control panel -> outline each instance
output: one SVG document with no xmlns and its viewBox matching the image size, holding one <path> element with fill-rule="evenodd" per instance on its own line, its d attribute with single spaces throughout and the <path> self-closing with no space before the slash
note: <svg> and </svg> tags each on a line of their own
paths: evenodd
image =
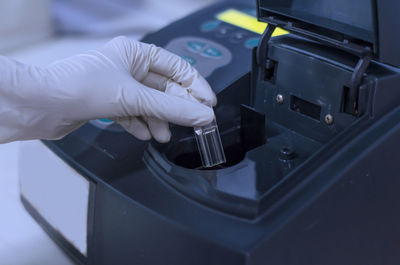
<svg viewBox="0 0 400 265">
<path fill-rule="evenodd" d="M 216 69 L 224 66 L 230 63 L 232 59 L 232 54 L 227 48 L 220 44 L 216 42 L 203 38 L 190 36 L 173 39 L 164 47 L 168 50 L 174 53 L 179 55 L 197 69 L 202 76 L 206 78 Z"/>
</svg>

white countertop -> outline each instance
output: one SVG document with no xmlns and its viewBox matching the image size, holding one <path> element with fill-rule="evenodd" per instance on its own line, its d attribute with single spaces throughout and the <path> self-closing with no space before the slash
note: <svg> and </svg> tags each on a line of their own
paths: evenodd
<svg viewBox="0 0 400 265">
<path fill-rule="evenodd" d="M 18 177 L 17 163 L 18 157 L 18 141 L 13 143 L 0 145 L 0 218 L 0 264 L 3 265 L 59 265 L 70 265 L 74 264 L 70 260 L 47 235 L 41 228 L 25 210 L 19 198 Z"/>
</svg>

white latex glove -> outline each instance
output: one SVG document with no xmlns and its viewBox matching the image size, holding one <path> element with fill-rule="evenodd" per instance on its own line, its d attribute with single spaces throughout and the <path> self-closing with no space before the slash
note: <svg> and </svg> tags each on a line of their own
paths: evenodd
<svg viewBox="0 0 400 265">
<path fill-rule="evenodd" d="M 59 61 L 45 68 L 25 65 L 0 56 L 0 143 L 16 140 L 39 139 L 59 139 L 82 125 L 89 120 L 103 118 L 113 119 L 121 125 L 129 132 L 141 140 L 148 140 L 153 136 L 158 142 L 166 142 L 170 140 L 169 122 L 184 126 L 200 126 L 210 123 L 214 116 L 212 108 L 216 103 L 215 95 L 203 77 L 185 61 L 178 56 L 156 46 L 130 40 L 125 37 L 118 37 L 109 42 L 105 47 Z"/>
</svg>

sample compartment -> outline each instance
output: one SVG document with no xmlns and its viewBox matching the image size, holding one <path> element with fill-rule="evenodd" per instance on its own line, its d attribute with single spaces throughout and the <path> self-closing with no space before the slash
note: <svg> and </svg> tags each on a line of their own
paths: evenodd
<svg viewBox="0 0 400 265">
<path fill-rule="evenodd" d="M 286 176 L 290 174 L 293 170 L 319 148 L 321 144 L 281 127 L 272 121 L 265 125 L 265 117 L 254 111 L 250 108 L 244 107 L 241 111 L 242 122 L 238 121 L 236 126 L 221 131 L 221 136 L 226 156 L 226 163 L 210 168 L 203 168 L 195 138 L 192 134 L 166 145 L 152 143 L 145 158 L 147 164 L 158 176 L 178 190 L 190 197 L 214 208 L 239 216 L 250 218 L 257 216 L 262 210 L 261 206 L 264 195 Z"/>
<path fill-rule="evenodd" d="M 226 123 L 226 120 L 221 119 L 221 137 L 226 157 L 226 162 L 211 168 L 203 168 L 195 137 L 189 128 L 175 127 L 174 133 L 175 137 L 169 144 L 162 144 L 152 143 L 148 149 L 145 158 L 148 166 L 162 179 L 184 194 L 209 206 L 239 216 L 250 218 L 257 216 L 261 210 L 261 202 L 264 195 L 293 170 L 296 166 L 307 158 L 319 145 L 312 140 L 285 129 L 273 121 L 268 121 L 264 113 L 260 113 L 248 106 L 242 105 L 239 112 L 240 116 Z"/>
<path fill-rule="evenodd" d="M 188 169 L 211 170 L 220 169 L 233 166 L 241 162 L 248 151 L 264 144 L 265 142 L 265 115 L 257 112 L 251 108 L 243 104 L 240 109 L 240 124 L 221 132 L 221 136 L 225 154 L 226 162 L 212 167 L 203 167 L 199 151 L 194 137 L 187 137 L 171 144 L 165 153 L 168 160 L 174 164 Z"/>
</svg>

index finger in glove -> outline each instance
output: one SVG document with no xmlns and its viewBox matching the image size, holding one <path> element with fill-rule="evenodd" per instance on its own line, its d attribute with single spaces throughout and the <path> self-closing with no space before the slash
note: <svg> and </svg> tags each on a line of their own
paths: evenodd
<svg viewBox="0 0 400 265">
<path fill-rule="evenodd" d="M 125 89 L 119 89 L 114 97 L 118 99 L 118 105 L 113 104 L 113 115 L 121 117 L 128 116 L 154 117 L 160 120 L 171 122 L 178 125 L 192 127 L 205 125 L 213 121 L 214 115 L 212 108 L 206 106 L 196 101 L 184 99 L 180 97 L 168 94 L 145 86 L 141 84 L 132 84 L 138 89 L 131 89 L 128 87 Z M 118 109 L 114 109 L 116 105 Z"/>
<path fill-rule="evenodd" d="M 149 71 L 156 73 L 169 78 L 180 84 L 185 88 L 190 89 L 193 96 L 201 102 L 211 106 L 215 106 L 217 102 L 215 94 L 207 82 L 190 64 L 180 57 L 162 48 L 142 43 L 141 44 L 144 50 L 147 50 L 149 62 Z"/>
</svg>

